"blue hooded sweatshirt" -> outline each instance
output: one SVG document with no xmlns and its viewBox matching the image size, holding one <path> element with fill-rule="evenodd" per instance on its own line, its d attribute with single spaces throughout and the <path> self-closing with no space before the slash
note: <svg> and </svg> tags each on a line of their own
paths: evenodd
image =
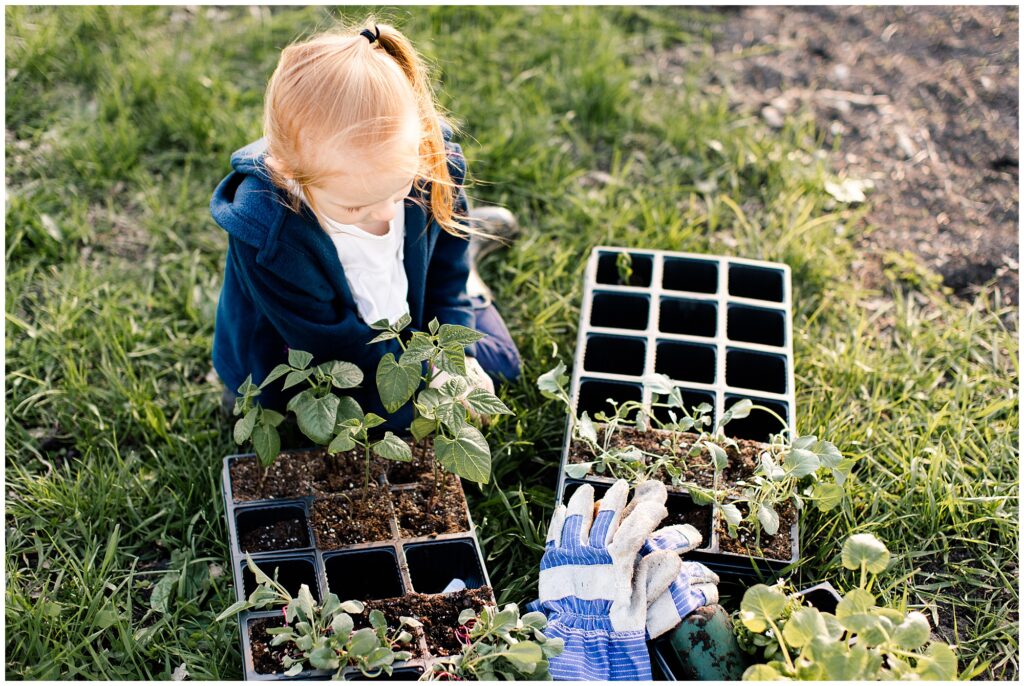
<svg viewBox="0 0 1024 686">
<path fill-rule="evenodd" d="M 289 208 L 287 193 L 272 183 L 265 167 L 266 141 L 262 138 L 232 153 L 232 172 L 217 186 L 211 201 L 211 215 L 229 236 L 224 278 L 217 310 L 213 347 L 213 365 L 227 387 L 235 392 L 249 374 L 258 385 L 277 364 L 286 363 L 289 348 L 311 352 L 314 364 L 335 360 L 351 361 L 364 371 L 364 382 L 354 395 L 364 409 L 388 418 L 390 428 L 407 428 L 412 418 L 411 402 L 390 417 L 381 405 L 374 381 L 377 363 L 387 352 L 401 353 L 397 340 L 368 344 L 377 333 L 361 320 L 335 246 L 305 204 L 299 214 Z M 404 265 L 407 277 L 411 328 L 423 330 L 435 316 L 439 322 L 472 327 L 475 318 L 465 289 L 469 270 L 468 241 L 444 231 L 424 210 L 430 203 L 415 188 L 405 201 Z M 271 383 L 257 399 L 266 408 L 282 411 L 291 395 L 305 388 L 302 384 L 281 392 L 281 381 Z M 465 163 L 460 146 L 450 141 L 451 131 L 445 129 L 445 142 L 452 180 L 461 186 L 465 177 Z M 465 194 L 460 191 L 455 212 L 464 215 L 467 208 Z"/>
</svg>

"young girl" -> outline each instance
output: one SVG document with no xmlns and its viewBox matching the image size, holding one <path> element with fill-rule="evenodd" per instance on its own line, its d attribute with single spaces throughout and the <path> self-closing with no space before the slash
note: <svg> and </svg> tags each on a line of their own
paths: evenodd
<svg viewBox="0 0 1024 686">
<path fill-rule="evenodd" d="M 519 355 L 505 325 L 482 288 L 474 298 L 467 294 L 470 265 L 466 197 L 462 188 L 466 170 L 460 147 L 450 140 L 452 132 L 438 112 L 424 64 L 406 38 L 390 25 L 371 25 L 363 30 L 324 33 L 284 49 L 265 96 L 264 137 L 232 154 L 232 172 L 218 185 L 211 202 L 212 216 L 230 237 L 215 327 L 212 362 L 225 385 L 225 405 L 250 373 L 258 385 L 292 348 L 311 352 L 314 364 L 332 360 L 350 361 L 363 369 L 365 380 L 357 398 L 366 410 L 386 416 L 374 387 L 376 364 L 386 352 L 401 353 L 397 340 L 367 344 L 378 333 L 367 324 L 411 316 L 410 328 L 425 329 L 431 320 L 475 328 L 488 336 L 467 351 L 467 368 L 476 385 L 493 390 L 492 378 L 514 380 L 520 372 Z M 279 410 L 302 385 L 284 391 L 274 382 L 257 398 L 263 406 Z M 410 404 L 390 418 L 394 426 L 408 425 L 412 415 Z"/>
</svg>

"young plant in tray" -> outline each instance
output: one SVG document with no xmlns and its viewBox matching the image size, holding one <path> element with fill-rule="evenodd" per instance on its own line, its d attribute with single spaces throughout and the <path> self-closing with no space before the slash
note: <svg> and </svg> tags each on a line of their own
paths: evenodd
<svg viewBox="0 0 1024 686">
<path fill-rule="evenodd" d="M 287 655 L 283 658 L 284 676 L 295 676 L 304 670 L 306 660 L 312 668 L 334 671 L 334 679 L 344 678 L 344 671 L 350 667 L 358 669 L 361 674 L 369 678 L 392 674 L 392 664 L 410 659 L 413 654 L 401 647 L 413 642 L 413 636 L 406 628 L 417 628 L 421 624 L 413 618 L 401 617 L 401 627 L 389 628 L 383 613 L 375 609 L 369 613 L 370 627 L 355 630 L 353 616 L 364 612 L 364 605 L 358 601 L 341 602 L 335 594 L 329 593 L 322 604 L 315 603 L 307 585 L 302 584 L 297 598 L 292 598 L 286 589 L 263 572 L 247 554 L 247 564 L 258 585 L 246 600 L 236 602 L 217 617 L 218 622 L 246 610 L 267 609 L 283 605 L 284 626 L 268 629 L 267 633 L 273 636 L 271 647 L 291 643 L 302 653 L 303 659 L 298 661 Z"/>
<path fill-rule="evenodd" d="M 383 320 L 370 326 L 382 332 L 371 343 L 394 339 L 398 341 L 402 351 L 399 357 L 389 352 L 381 358 L 376 373 L 376 384 L 384 407 L 390 412 L 395 412 L 412 399 L 416 414 L 409 427 L 414 440 L 420 441 L 433 434 L 435 486 L 443 488 L 443 479 L 439 479 L 438 468 L 479 483 L 488 483 L 491 466 L 490 449 L 482 433 L 472 422 L 474 416 L 485 417 L 512 413 L 492 392 L 474 386 L 468 377 L 464 348 L 482 339 L 485 335 L 466 327 L 430 321 L 427 331 L 413 331 L 407 340 L 402 340 L 402 331 L 411 321 L 406 316 L 393 325 Z"/>
<path fill-rule="evenodd" d="M 850 536 L 843 546 L 842 564 L 859 575 L 859 584 L 845 594 L 833 614 L 804 605 L 801 597 L 787 594 L 781 586 L 756 585 L 746 590 L 734 625 L 738 644 L 767 662 L 749 667 L 743 675 L 744 680 L 794 679 L 819 681 L 910 680 L 956 680 L 958 673 L 956 655 L 948 644 L 932 640 L 928 620 L 923 613 L 880 606 L 871 590 L 878 577 L 888 566 L 890 555 L 884 544 L 869 533 Z"/>
<path fill-rule="evenodd" d="M 420 680 L 476 680 L 480 681 L 505 680 L 551 680 L 547 659 L 562 653 L 563 639 L 548 639 L 542 632 L 548 622 L 542 612 L 531 612 L 520 617 L 518 605 L 511 603 L 501 610 L 491 605 L 483 607 L 479 614 L 473 609 L 466 609 L 459 616 L 455 634 L 464 647 L 459 654 L 438 661 Z"/>
</svg>

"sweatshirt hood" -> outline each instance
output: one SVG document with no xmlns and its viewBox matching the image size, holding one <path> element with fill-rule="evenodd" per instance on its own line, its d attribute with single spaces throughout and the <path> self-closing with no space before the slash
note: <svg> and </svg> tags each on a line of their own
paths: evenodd
<svg viewBox="0 0 1024 686">
<path fill-rule="evenodd" d="M 231 157 L 232 172 L 220 182 L 213 194 L 210 205 L 211 214 L 218 225 L 230 235 L 256 248 L 263 249 L 271 235 L 276 235 L 288 211 L 287 202 L 283 192 L 272 183 L 264 163 L 267 149 L 266 139 L 262 138 L 235 151 Z"/>
</svg>

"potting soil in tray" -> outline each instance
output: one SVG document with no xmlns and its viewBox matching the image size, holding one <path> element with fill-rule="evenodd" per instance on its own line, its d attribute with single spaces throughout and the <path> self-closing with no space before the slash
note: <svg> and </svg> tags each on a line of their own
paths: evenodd
<svg viewBox="0 0 1024 686">
<path fill-rule="evenodd" d="M 313 501 L 312 516 L 312 524 L 318 548 L 322 550 L 333 550 L 346 545 L 391 539 L 389 494 L 387 490 L 379 487 L 372 487 L 367 494 L 360 488 L 334 496 L 318 498 Z"/>
<path fill-rule="evenodd" d="M 469 524 L 465 508 L 465 500 L 459 479 L 451 475 L 445 475 L 444 492 L 435 498 L 433 480 L 420 486 L 406 490 L 394 491 L 395 506 L 402 537 L 426 536 L 467 531 Z M 431 500 L 435 500 L 431 509 Z"/>
<path fill-rule="evenodd" d="M 711 508 L 690 503 L 688 506 L 676 509 L 670 509 L 669 513 L 659 526 L 666 526 L 680 524 L 690 524 L 698 530 L 702 537 L 701 547 L 706 547 L 711 544 L 712 524 L 712 512 Z"/>
<path fill-rule="evenodd" d="M 434 472 L 433 445 L 432 439 L 428 438 L 422 441 L 411 444 L 413 459 L 409 462 L 389 462 L 387 475 L 390 485 L 418 484 L 433 478 Z"/>
<path fill-rule="evenodd" d="M 770 537 L 761 530 L 759 545 L 754 534 L 746 531 L 740 530 L 737 538 L 730 537 L 723 527 L 719 523 L 719 546 L 722 551 L 743 555 L 748 555 L 779 560 L 788 560 L 793 556 L 792 527 L 796 520 L 796 509 L 789 501 L 776 507 L 780 522 L 778 533 Z M 740 509 L 746 517 L 746 508 L 740 504 Z"/>
<path fill-rule="evenodd" d="M 400 616 L 412 617 L 422 622 L 429 653 L 438 658 L 458 653 L 463 645 L 455 635 L 455 630 L 459 625 L 458 618 L 460 613 L 467 608 L 472 608 L 478 611 L 484 606 L 493 603 L 493 594 L 490 587 L 484 586 L 476 589 L 469 589 L 441 595 L 427 595 L 412 593 L 396 598 L 365 601 L 365 614 L 374 609 L 382 610 L 390 626 L 398 627 Z"/>
<path fill-rule="evenodd" d="M 266 471 L 266 475 L 255 457 L 244 457 L 233 460 L 230 467 L 233 502 L 303 497 L 313 494 L 317 495 L 336 493 L 362 487 L 365 479 L 365 465 L 363 452 L 357 450 L 331 455 L 323 449 L 282 453 Z M 370 475 L 371 482 L 378 483 L 386 466 L 384 459 L 371 458 Z"/>
<path fill-rule="evenodd" d="M 267 551 L 286 550 L 308 547 L 309 543 L 308 533 L 304 520 L 300 517 L 283 519 L 257 527 L 243 533 L 239 537 L 239 545 L 242 551 L 251 553 Z"/>
<path fill-rule="evenodd" d="M 285 626 L 283 617 L 267 617 L 261 619 L 253 620 L 249 625 L 250 643 L 254 670 L 261 674 L 271 674 L 282 673 L 287 670 L 283 665 L 283 658 L 288 655 L 295 659 L 302 659 L 302 651 L 297 648 L 294 643 L 289 643 L 271 647 L 271 642 L 274 637 L 267 633 L 267 629 Z"/>
</svg>

